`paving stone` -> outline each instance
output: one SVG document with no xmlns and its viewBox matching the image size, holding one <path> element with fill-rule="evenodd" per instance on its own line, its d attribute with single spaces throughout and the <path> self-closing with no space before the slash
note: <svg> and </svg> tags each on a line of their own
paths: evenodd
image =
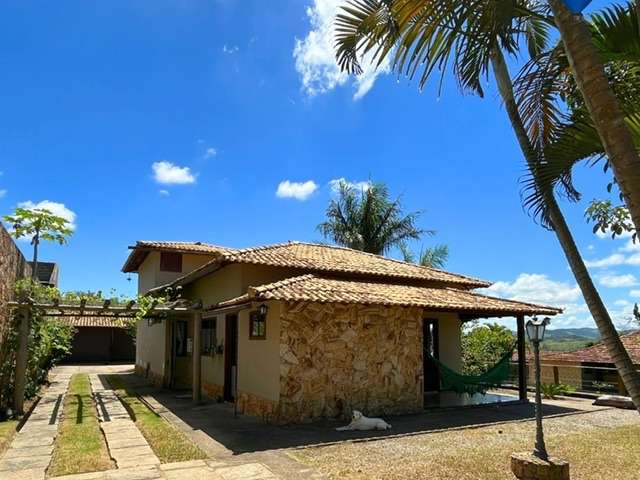
<svg viewBox="0 0 640 480">
<path fill-rule="evenodd" d="M 222 480 L 274 480 L 278 478 L 268 469 L 264 465 L 257 463 L 248 464 L 216 469 L 215 473 L 219 475 Z"/>
<path fill-rule="evenodd" d="M 45 446 L 24 448 L 15 448 L 11 447 L 7 450 L 5 454 L 5 458 L 15 458 L 36 456 L 45 455 L 51 455 L 54 446 L 53 444 Z"/>
<path fill-rule="evenodd" d="M 169 463 L 160 465 L 160 470 L 167 471 L 172 470 L 207 466 L 208 462 L 201 460 L 192 460 L 188 461 Z"/>
<path fill-rule="evenodd" d="M 131 467 L 148 466 L 155 465 L 159 465 L 160 463 L 159 459 L 152 453 L 137 456 L 127 457 L 120 460 L 116 459 L 117 466 L 120 469 Z"/>
<path fill-rule="evenodd" d="M 78 474 L 67 475 L 58 477 L 52 477 L 58 480 L 107 480 L 107 472 L 102 471 L 100 472 L 94 472 Z"/>
<path fill-rule="evenodd" d="M 148 442 L 141 435 L 140 437 L 130 438 L 114 438 L 109 440 L 109 449 L 114 450 L 122 448 L 128 448 L 142 446 L 147 446 Z"/>
<path fill-rule="evenodd" d="M 122 459 L 126 459 L 132 457 L 137 457 L 143 455 L 154 455 L 153 450 L 147 445 L 142 446 L 134 447 L 127 448 L 113 449 L 110 448 L 110 453 L 112 457 L 118 462 Z"/>
<path fill-rule="evenodd" d="M 162 477 L 160 470 L 155 466 L 142 466 L 144 467 L 129 468 L 107 472 L 106 477 L 107 480 L 152 480 L 161 479 Z"/>
<path fill-rule="evenodd" d="M 34 469 L 24 470 L 8 472 L 2 472 L 1 480 L 43 480 L 45 477 L 45 471 L 39 467 Z"/>
<path fill-rule="evenodd" d="M 183 469 L 164 471 L 164 478 L 167 480 L 220 480 L 223 478 L 206 466 L 201 466 L 199 467 L 195 467 Z"/>
<path fill-rule="evenodd" d="M 46 469 L 50 460 L 50 455 L 42 455 L 40 456 L 30 456 L 28 457 L 24 456 L 15 458 L 7 457 L 0 461 L 0 472 L 9 471 L 27 470 L 28 469 L 41 468 Z"/>
</svg>

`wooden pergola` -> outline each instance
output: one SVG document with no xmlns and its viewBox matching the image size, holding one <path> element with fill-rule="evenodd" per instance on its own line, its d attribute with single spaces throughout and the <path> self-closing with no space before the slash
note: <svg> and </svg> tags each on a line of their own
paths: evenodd
<svg viewBox="0 0 640 480">
<path fill-rule="evenodd" d="M 107 318 L 112 320 L 135 317 L 144 312 L 143 318 L 153 321 L 157 321 L 171 317 L 191 317 L 194 322 L 193 349 L 193 401 L 199 404 L 201 400 L 201 337 L 202 307 L 202 301 L 190 301 L 182 299 L 163 304 L 154 299 L 149 307 L 143 307 L 132 300 L 123 305 L 112 305 L 112 300 L 106 299 L 102 304 L 96 305 L 89 304 L 86 299 L 81 299 L 79 304 L 63 304 L 57 299 L 44 303 L 27 300 L 7 302 L 9 307 L 16 310 L 20 316 L 19 347 L 17 355 L 14 394 L 14 402 L 17 413 L 23 413 L 24 405 L 24 396 L 28 355 L 28 337 L 32 312 L 36 309 L 42 311 L 44 316 L 55 318 L 82 316 L 86 317 Z"/>
</svg>

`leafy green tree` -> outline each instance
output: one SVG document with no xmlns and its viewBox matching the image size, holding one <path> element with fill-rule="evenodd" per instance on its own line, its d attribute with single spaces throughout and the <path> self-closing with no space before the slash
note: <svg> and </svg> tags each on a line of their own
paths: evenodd
<svg viewBox="0 0 640 480">
<path fill-rule="evenodd" d="M 493 366 L 508 353 L 513 350 L 515 342 L 515 336 L 509 329 L 501 325 L 495 323 L 491 324 L 481 325 L 476 322 L 471 325 L 463 329 L 461 341 L 462 349 L 462 369 L 464 374 L 471 375 L 480 375 L 484 373 Z"/>
<path fill-rule="evenodd" d="M 62 217 L 54 215 L 50 210 L 42 208 L 36 209 L 30 209 L 18 207 L 12 215 L 7 215 L 3 217 L 4 221 L 13 226 L 12 234 L 15 238 L 30 237 L 33 248 L 33 253 L 32 278 L 37 279 L 38 255 L 38 249 L 39 245 L 42 240 L 56 242 L 62 245 L 66 243 L 69 236 L 73 233 L 70 223 Z"/>
<path fill-rule="evenodd" d="M 374 65 L 380 66 L 386 57 L 390 57 L 392 70 L 411 79 L 417 77 L 421 89 L 436 70 L 442 77 L 450 67 L 461 87 L 483 96 L 482 78 L 492 71 L 511 124 L 529 170 L 528 182 L 531 188 L 541 200 L 537 205 L 535 212 L 545 226 L 555 233 L 606 346 L 638 410 L 640 410 L 640 379 L 589 273 L 554 194 L 553 186 L 541 172 L 545 153 L 530 139 L 514 93 L 513 83 L 504 55 L 518 55 L 525 43 L 530 56 L 534 57 L 546 50 L 549 38 L 548 27 L 554 23 L 547 15 L 546 8 L 538 2 L 527 0 L 472 0 L 442 0 L 434 3 L 421 0 L 352 0 L 346 2 L 336 18 L 336 59 L 342 70 L 355 74 L 363 73 L 358 60 L 367 53 L 372 54 Z"/>
<path fill-rule="evenodd" d="M 406 244 L 401 244 L 400 248 L 404 261 L 410 263 L 415 263 L 419 265 L 434 268 L 444 268 L 449 256 L 449 249 L 447 245 L 441 244 L 426 248 L 422 247 L 417 257 L 414 252 L 410 250 Z"/>
<path fill-rule="evenodd" d="M 345 182 L 340 182 L 337 199 L 332 199 L 326 212 L 327 219 L 317 227 L 324 237 L 330 239 L 340 245 L 354 249 L 380 255 L 387 253 L 391 248 L 400 246 L 408 240 L 417 240 L 424 234 L 433 235 L 433 231 L 423 230 L 416 225 L 420 212 L 415 212 L 407 214 L 403 214 L 400 197 L 391 201 L 387 186 L 382 183 L 373 183 L 359 191 L 353 186 Z"/>
<path fill-rule="evenodd" d="M 634 306 L 633 312 L 633 316 L 636 323 L 640 326 L 640 308 L 638 304 L 636 303 Z"/>
<path fill-rule="evenodd" d="M 585 213 L 588 222 L 594 222 L 593 232 L 611 233 L 612 239 L 624 233 L 632 233 L 633 242 L 638 240 L 638 234 L 631 220 L 628 209 L 624 206 L 620 205 L 614 206 L 610 200 L 593 200 L 590 204 Z"/>
</svg>

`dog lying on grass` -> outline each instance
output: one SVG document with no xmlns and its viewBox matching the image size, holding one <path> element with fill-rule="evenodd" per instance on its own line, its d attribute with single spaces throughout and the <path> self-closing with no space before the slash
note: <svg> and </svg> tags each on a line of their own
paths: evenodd
<svg viewBox="0 0 640 480">
<path fill-rule="evenodd" d="M 363 415 L 360 411 L 354 410 L 352 414 L 352 419 L 349 425 L 336 428 L 337 431 L 370 430 L 384 430 L 391 429 L 391 425 L 379 418 L 369 418 Z"/>
</svg>

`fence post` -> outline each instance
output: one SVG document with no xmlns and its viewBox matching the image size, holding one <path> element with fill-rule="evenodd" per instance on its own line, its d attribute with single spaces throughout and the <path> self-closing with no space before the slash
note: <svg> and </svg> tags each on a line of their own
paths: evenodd
<svg viewBox="0 0 640 480">
<path fill-rule="evenodd" d="M 30 324 L 30 320 L 31 312 L 29 307 L 18 310 L 18 316 L 20 320 L 19 329 L 19 345 L 16 357 L 16 366 L 14 380 L 14 408 L 16 414 L 20 415 L 24 413 L 24 407 L 26 380 L 28 359 L 28 347 Z"/>
</svg>

